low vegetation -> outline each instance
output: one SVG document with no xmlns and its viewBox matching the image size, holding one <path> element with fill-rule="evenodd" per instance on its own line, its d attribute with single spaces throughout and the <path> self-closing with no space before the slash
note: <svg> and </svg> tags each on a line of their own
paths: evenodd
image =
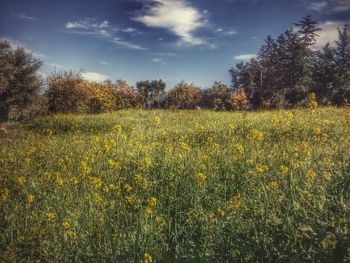
<svg viewBox="0 0 350 263">
<path fill-rule="evenodd" d="M 0 256 L 2 262 L 75 262 L 150 261 L 163 262 L 176 261 L 227 262 L 295 261 L 350 262 L 350 140 L 350 113 L 348 109 L 326 108 L 314 109 L 250 113 L 201 111 L 125 110 L 110 114 L 90 115 L 55 115 L 37 119 L 25 125 L 14 123 L 9 125 L 10 133 L 0 135 Z"/>
</svg>

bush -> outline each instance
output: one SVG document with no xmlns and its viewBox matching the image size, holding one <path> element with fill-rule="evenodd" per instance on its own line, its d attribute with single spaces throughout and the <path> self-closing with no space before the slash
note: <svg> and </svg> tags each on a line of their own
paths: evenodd
<svg viewBox="0 0 350 263">
<path fill-rule="evenodd" d="M 70 71 L 68 72 L 60 72 L 51 74 L 47 80 L 48 89 L 47 92 L 49 112 L 56 113 L 56 112 L 65 113 L 99 113 L 111 111 L 115 108 L 115 99 L 112 88 L 107 84 L 102 84 L 90 82 L 82 79 L 80 72 L 76 73 Z"/>
<path fill-rule="evenodd" d="M 49 112 L 56 113 L 58 112 L 63 113 L 87 113 L 89 109 L 88 105 L 90 96 L 89 91 L 80 85 L 83 81 L 81 76 L 81 72 L 76 73 L 72 71 L 64 71 L 60 72 L 55 72 L 50 75 L 47 79 L 47 84 L 48 88 L 47 92 L 48 102 L 48 106 Z"/>
<path fill-rule="evenodd" d="M 187 84 L 187 83 L 183 81 L 179 83 L 168 93 L 168 95 L 169 107 L 173 108 L 182 109 L 193 109 L 200 104 L 201 98 L 201 92 L 200 88 L 197 87 L 192 84 Z"/>
<path fill-rule="evenodd" d="M 125 81 L 121 80 L 117 80 L 114 86 L 111 82 L 107 84 L 112 87 L 112 89 L 115 99 L 115 109 L 119 110 L 120 109 L 131 108 L 133 107 L 138 108 L 142 107 L 143 103 L 143 98 L 141 94 L 135 91 L 133 87 L 128 85 Z"/>
<path fill-rule="evenodd" d="M 215 82 L 213 86 L 205 91 L 204 94 L 202 104 L 203 107 L 218 110 L 228 110 L 232 109 L 232 107 L 230 99 L 231 92 L 229 87 L 219 82 Z"/>
<path fill-rule="evenodd" d="M 248 99 L 246 94 L 243 88 L 239 88 L 232 92 L 231 95 L 231 100 L 232 106 L 234 110 L 246 110 L 248 107 Z"/>
<path fill-rule="evenodd" d="M 84 81 L 79 84 L 79 88 L 87 90 L 89 95 L 88 100 L 88 113 L 98 113 L 107 112 L 111 111 L 115 109 L 115 99 L 112 88 L 110 86 L 93 82 Z"/>
</svg>

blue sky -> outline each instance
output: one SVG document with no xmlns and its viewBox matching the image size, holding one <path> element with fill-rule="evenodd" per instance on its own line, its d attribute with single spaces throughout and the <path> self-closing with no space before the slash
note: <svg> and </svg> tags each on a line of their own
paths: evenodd
<svg viewBox="0 0 350 263">
<path fill-rule="evenodd" d="M 9 40 L 13 46 L 21 45 L 46 62 L 40 72 L 45 75 L 55 70 L 84 69 L 84 77 L 95 81 L 123 79 L 133 85 L 140 80 L 163 79 L 167 84 L 167 88 L 171 88 L 182 80 L 195 84 L 204 88 L 212 85 L 215 80 L 230 85 L 229 68 L 242 60 L 247 60 L 256 54 L 268 34 L 275 37 L 306 15 L 310 14 L 319 21 L 323 29 L 318 40 L 319 47 L 328 42 L 334 45 L 337 35 L 337 28 L 350 20 L 350 0 L 176 0 L 77 0 L 73 1 L 61 0 L 0 0 L 0 38 Z"/>
</svg>

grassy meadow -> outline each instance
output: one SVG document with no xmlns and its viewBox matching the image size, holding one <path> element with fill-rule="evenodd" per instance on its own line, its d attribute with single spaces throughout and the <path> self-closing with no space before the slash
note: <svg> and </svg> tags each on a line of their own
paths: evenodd
<svg viewBox="0 0 350 263">
<path fill-rule="evenodd" d="M 303 110 L 252 112 L 175 111 L 165 110 L 126 110 L 102 115 L 57 115 L 36 119 L 26 124 L 10 123 L 8 134 L 0 134 L 0 262 L 241 262 L 350 262 L 350 110 L 345 108 L 322 108 L 315 110 Z"/>
</svg>

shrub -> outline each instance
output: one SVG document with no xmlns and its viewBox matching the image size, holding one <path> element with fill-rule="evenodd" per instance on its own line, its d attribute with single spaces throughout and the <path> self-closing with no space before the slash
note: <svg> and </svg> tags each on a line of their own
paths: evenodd
<svg viewBox="0 0 350 263">
<path fill-rule="evenodd" d="M 109 86 L 105 84 L 101 84 L 93 82 L 83 81 L 79 84 L 79 88 L 82 89 L 87 90 L 89 95 L 88 100 L 88 113 L 99 113 L 111 111 L 115 108 L 115 99 L 112 88 Z"/>
<path fill-rule="evenodd" d="M 47 79 L 47 84 L 48 88 L 47 92 L 48 102 L 48 107 L 49 111 L 54 113 L 58 112 L 63 113 L 85 113 L 89 112 L 89 107 L 88 107 L 90 95 L 89 90 L 85 89 L 83 85 L 79 85 L 83 82 L 81 75 L 81 71 L 76 73 L 72 71 L 63 71 L 61 72 L 55 72 L 50 75 Z"/>
<path fill-rule="evenodd" d="M 203 96 L 202 105 L 204 107 L 213 109 L 218 110 L 228 110 L 232 109 L 232 107 L 230 99 L 231 92 L 229 87 L 219 82 L 215 82 L 213 86 L 205 91 Z"/>
<path fill-rule="evenodd" d="M 133 87 L 127 84 L 125 81 L 121 80 L 117 80 L 115 84 L 113 85 L 112 83 L 108 83 L 112 88 L 113 93 L 115 98 L 115 109 L 122 109 L 135 107 L 137 108 L 142 107 L 143 103 L 143 98 L 141 94 L 135 91 Z"/>
<path fill-rule="evenodd" d="M 183 81 L 179 83 L 168 93 L 168 95 L 169 107 L 173 108 L 184 109 L 193 109 L 200 104 L 201 98 L 201 92 L 200 88 L 197 87 L 192 84 L 187 84 L 187 83 Z"/>
<path fill-rule="evenodd" d="M 248 99 L 246 94 L 243 88 L 239 88 L 232 92 L 231 95 L 231 100 L 232 106 L 234 110 L 246 110 L 248 107 Z"/>
</svg>

